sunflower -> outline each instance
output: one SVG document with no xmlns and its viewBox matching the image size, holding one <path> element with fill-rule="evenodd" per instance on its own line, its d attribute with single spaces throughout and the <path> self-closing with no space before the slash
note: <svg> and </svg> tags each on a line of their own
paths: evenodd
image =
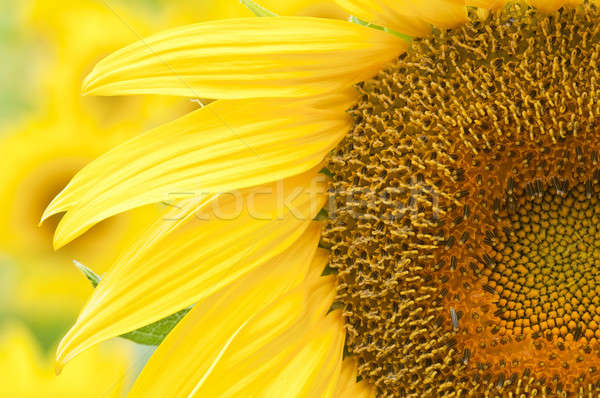
<svg viewBox="0 0 600 398">
<path fill-rule="evenodd" d="M 151 26 L 165 26 L 169 24 L 167 17 L 159 13 L 150 13 L 150 7 L 142 7 L 142 2 L 111 2 L 112 9 L 101 2 L 91 0 L 62 2 L 58 5 L 55 1 L 45 0 L 31 0 L 25 20 L 27 29 L 39 44 L 35 64 L 39 66 L 39 88 L 44 93 L 38 100 L 37 106 L 41 112 L 49 114 L 58 123 L 69 123 L 77 125 L 82 117 L 90 118 L 105 130 L 120 129 L 134 131 L 141 128 L 152 127 L 192 110 L 196 106 L 189 101 L 176 98 L 142 97 L 114 97 L 109 99 L 100 97 L 80 97 L 80 80 L 92 69 L 93 65 L 113 50 L 136 39 L 138 35 L 148 35 Z M 140 121 L 145 122 L 140 127 Z"/>
<path fill-rule="evenodd" d="M 75 258 L 102 273 L 122 249 L 148 225 L 158 213 L 154 205 L 121 215 L 100 224 L 84 238 L 54 253 L 51 236 L 59 218 L 54 218 L 41 228 L 36 227 L 45 208 L 52 199 L 83 166 L 109 149 L 127 140 L 138 130 L 150 124 L 157 124 L 181 114 L 181 109 L 173 109 L 174 100 L 164 101 L 159 98 L 137 99 L 130 101 L 82 101 L 77 82 L 112 48 L 126 44 L 129 40 L 122 35 L 130 31 L 110 11 L 91 0 L 74 2 L 66 8 L 44 0 L 7 3 L 9 13 L 3 14 L 9 27 L 16 26 L 22 33 L 21 48 L 15 48 L 14 54 L 29 55 L 28 68 L 20 68 L 20 57 L 10 58 L 3 67 L 19 66 L 18 76 L 26 82 L 22 84 L 10 74 L 5 76 L 18 90 L 18 96 L 30 100 L 29 113 L 23 114 L 11 108 L 12 118 L 5 124 L 0 139 L 0 154 L 4 167 L 0 177 L 0 205 L 3 210 L 0 216 L 0 271 L 2 282 L 0 302 L 0 323 L 16 318 L 30 326 L 44 348 L 54 345 L 72 323 L 92 289 L 71 262 Z M 76 36 L 71 32 L 81 26 L 105 26 L 114 35 L 91 30 L 80 30 Z M 149 22 L 130 18 L 131 24 L 141 31 Z M 117 113 L 119 109 L 141 113 L 140 118 Z M 10 35 L 0 37 L 0 45 L 8 43 L 13 31 Z M 36 93 L 35 100 L 29 93 Z"/>
<path fill-rule="evenodd" d="M 83 83 L 85 95 L 163 94 L 218 99 L 213 103 L 117 147 L 83 169 L 51 203 L 44 216 L 67 212 L 56 230 L 55 245 L 66 244 L 103 219 L 141 205 L 169 199 L 174 206 L 108 272 L 57 350 L 58 368 L 87 347 L 194 306 L 157 349 L 133 387 L 132 396 L 428 397 L 448 396 L 596 396 L 600 391 L 597 359 L 600 354 L 600 231 L 600 173 L 598 169 L 600 13 L 595 3 L 553 0 L 522 2 L 438 0 L 434 1 L 338 0 L 354 17 L 346 21 L 303 17 L 268 17 L 213 21 L 170 30 L 131 45 L 102 60 Z"/>
<path fill-rule="evenodd" d="M 166 12 L 170 17 L 170 21 L 180 25 L 192 22 L 199 22 L 197 18 L 201 16 L 203 20 L 209 20 L 229 18 L 248 17 L 253 16 L 252 12 L 246 7 L 240 7 L 239 2 L 233 1 L 209 1 L 199 2 L 191 0 L 180 0 L 176 2 L 165 2 L 164 7 Z M 266 9 L 276 11 L 281 14 L 299 16 L 307 16 L 344 19 L 348 16 L 341 7 L 336 4 L 334 0 L 291 0 L 283 2 L 276 0 L 266 0 L 259 3 Z"/>
<path fill-rule="evenodd" d="M 34 92 L 35 86 L 34 67 L 31 62 L 32 49 L 24 46 L 30 38 L 28 32 L 23 26 L 24 14 L 24 8 L 22 3 L 2 2 L 0 6 L 0 12 L 2 16 L 0 20 L 0 51 L 11 62 L 5 62 L 0 65 L 0 100 L 2 104 L 0 111 L 0 132 L 12 121 L 18 120 L 31 106 L 32 95 L 30 93 Z"/>
<path fill-rule="evenodd" d="M 134 351 L 131 346 L 122 341 L 115 341 L 96 347 L 77 359 L 77 364 L 65 372 L 65 378 L 54 378 L 52 360 L 46 355 L 42 354 L 33 337 L 25 327 L 17 323 L 4 324 L 0 331 L 0 397 L 32 398 L 42 396 L 57 398 L 77 398 L 81 397 L 114 398 L 122 397 L 131 382 L 131 370 L 134 360 Z"/>
<path fill-rule="evenodd" d="M 66 183 L 86 164 L 107 150 L 131 137 L 125 129 L 100 129 L 93 118 L 80 115 L 72 120 L 57 120 L 58 116 L 53 114 L 41 116 L 37 114 L 22 125 L 10 129 L 0 139 L 0 155 L 5 165 L 5 170 L 0 176 L 0 205 L 3 210 L 0 216 L 0 273 L 9 273 L 12 281 L 0 299 L 0 322 L 6 316 L 23 320 L 39 332 L 44 344 L 54 343 L 68 328 L 92 290 L 72 263 L 73 258 L 87 264 L 102 274 L 117 257 L 119 252 L 127 248 L 160 211 L 156 206 L 147 206 L 100 223 L 84 237 L 54 253 L 52 242 L 53 227 L 58 223 L 58 217 L 53 218 L 40 229 L 37 225 L 45 208 Z"/>
</svg>

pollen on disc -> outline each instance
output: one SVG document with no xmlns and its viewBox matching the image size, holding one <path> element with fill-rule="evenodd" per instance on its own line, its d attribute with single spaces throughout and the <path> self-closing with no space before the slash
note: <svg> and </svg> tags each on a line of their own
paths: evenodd
<svg viewBox="0 0 600 398">
<path fill-rule="evenodd" d="M 359 85 L 361 99 L 351 110 L 355 127 L 331 155 L 327 167 L 333 178 L 331 193 L 335 201 L 322 242 L 331 252 L 330 266 L 338 270 L 338 301 L 344 304 L 347 335 L 346 352 L 359 360 L 359 376 L 376 386 L 380 397 L 497 396 L 503 397 L 558 396 L 598 396 L 600 392 L 600 249 L 600 81 L 600 13 L 596 6 L 588 3 L 547 15 L 521 4 L 511 4 L 481 20 L 475 11 L 463 28 L 435 32 L 432 38 L 414 40 L 409 51 L 372 79 Z"/>
</svg>

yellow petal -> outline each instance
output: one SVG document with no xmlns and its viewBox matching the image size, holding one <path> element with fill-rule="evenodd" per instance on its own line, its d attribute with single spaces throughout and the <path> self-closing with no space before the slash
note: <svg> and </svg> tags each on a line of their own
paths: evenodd
<svg viewBox="0 0 600 398">
<path fill-rule="evenodd" d="M 223 192 L 261 184 L 301 173 L 320 163 L 324 157 L 342 138 L 351 126 L 350 116 L 344 112 L 354 102 L 355 94 L 347 91 L 338 94 L 299 100 L 227 100 L 214 102 L 173 122 L 145 133 L 119 146 L 83 168 L 45 210 L 44 218 L 63 211 L 68 211 L 59 224 L 55 237 L 55 247 L 61 247 L 83 233 L 97 222 L 116 214 L 142 205 L 208 193 Z"/>
<path fill-rule="evenodd" d="M 347 10 L 353 15 L 358 17 L 366 21 L 391 28 L 397 31 L 411 36 L 420 37 L 427 36 L 431 31 L 430 25 L 424 21 L 411 15 L 405 15 L 398 12 L 395 8 L 389 9 L 384 5 L 385 1 L 369 0 L 336 0 L 336 3 Z"/>
<path fill-rule="evenodd" d="M 420 18 L 429 23 L 437 27 L 444 28 L 454 28 L 466 22 L 467 20 L 467 13 L 465 0 L 417 0 L 411 2 L 407 1 L 402 3 L 410 4 Z"/>
<path fill-rule="evenodd" d="M 357 382 L 357 360 L 352 357 L 348 358 L 344 359 L 340 376 L 334 397 L 337 398 L 375 398 L 376 394 L 376 388 L 364 381 Z"/>
<path fill-rule="evenodd" d="M 122 258 L 106 273 L 73 327 L 64 338 L 59 347 L 57 357 L 58 368 L 75 355 L 91 345 L 151 323 L 198 302 L 255 270 L 260 273 L 261 266 L 290 247 L 313 222 L 312 220 L 325 203 L 326 178 L 315 169 L 301 175 L 263 186 L 247 189 L 239 195 L 226 195 L 198 206 L 200 211 L 183 223 L 174 220 L 177 225 L 157 234 L 153 232 L 148 235 L 156 238 L 150 242 L 142 241 L 129 253 Z M 316 246 L 318 234 L 313 232 L 310 238 Z"/>
<path fill-rule="evenodd" d="M 86 94 L 105 95 L 140 94 L 163 94 L 202 98 L 245 98 L 306 96 L 338 90 L 374 75 L 382 66 L 402 52 L 406 45 L 403 40 L 390 34 L 343 21 L 306 17 L 280 17 L 276 18 L 248 18 L 214 21 L 187 26 L 163 32 L 140 41 L 118 51 L 99 62 L 84 83 L 83 89 Z"/>
<path fill-rule="evenodd" d="M 574 7 L 583 4 L 585 0 L 565 0 L 564 5 L 567 6 Z M 600 6 L 600 0 L 590 0 L 589 2 L 590 4 L 594 4 L 598 6 Z"/>
<path fill-rule="evenodd" d="M 228 297 L 215 304 L 212 298 L 205 303 L 199 303 L 171 333 L 150 359 L 130 393 L 131 397 L 267 397 L 331 397 L 333 390 L 331 386 L 339 377 L 344 332 L 339 314 L 325 315 L 333 299 L 335 291 L 335 279 L 319 276 L 328 259 L 327 251 L 319 250 L 312 262 L 308 276 L 301 284 L 261 311 L 248 307 L 247 301 L 255 302 L 255 295 L 263 295 L 272 288 L 258 279 L 255 285 L 247 285 L 229 289 Z M 283 269 L 289 264 L 278 264 Z"/>
<path fill-rule="evenodd" d="M 352 14 L 370 22 L 388 27 L 405 34 L 420 37 L 428 35 L 431 30 L 431 25 L 443 28 L 453 28 L 467 21 L 467 14 L 464 0 L 414 0 L 410 1 L 388 0 L 335 0 L 338 4 L 346 9 Z"/>
<path fill-rule="evenodd" d="M 562 7 L 566 2 L 566 0 L 526 0 L 527 4 L 536 8 L 545 13 L 552 13 Z"/>
<path fill-rule="evenodd" d="M 252 356 L 233 362 L 221 375 L 215 374 L 213 381 L 214 391 L 220 391 L 222 387 L 217 380 L 231 374 L 235 377 L 230 379 L 231 383 L 240 380 L 239 390 L 241 394 L 231 393 L 231 397 L 258 395 L 264 397 L 284 396 L 304 398 L 320 397 L 325 398 L 333 397 L 341 369 L 342 358 L 345 335 L 344 322 L 340 313 L 333 313 L 320 320 L 309 328 L 303 325 L 294 327 L 287 335 L 277 341 L 272 342 L 266 347 L 267 355 L 262 353 L 263 347 L 257 347 Z M 267 363 L 268 369 L 251 376 L 245 380 L 241 380 L 241 376 L 248 374 L 260 364 Z M 284 351 L 282 347 L 290 353 L 275 359 L 269 353 L 273 351 L 277 352 Z M 264 329 L 257 329 L 247 341 L 259 334 Z M 294 339 L 295 335 L 299 335 L 298 340 Z M 246 370 L 240 365 L 247 365 Z M 292 347 L 287 346 L 291 340 Z M 206 388 L 211 391 L 209 383 Z M 233 374 L 233 370 L 237 370 L 237 374 Z"/>
<path fill-rule="evenodd" d="M 506 0 L 467 0 L 467 5 L 470 6 L 483 8 L 488 9 L 496 9 L 501 7 L 505 5 L 506 4 Z"/>
</svg>

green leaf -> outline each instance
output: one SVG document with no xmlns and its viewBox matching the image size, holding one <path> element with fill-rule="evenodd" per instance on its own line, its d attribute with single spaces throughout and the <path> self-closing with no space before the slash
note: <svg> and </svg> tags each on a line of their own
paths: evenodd
<svg viewBox="0 0 600 398">
<path fill-rule="evenodd" d="M 363 26 L 383 31 L 397 36 L 410 43 L 412 41 L 412 37 L 401 33 L 389 28 L 371 23 L 354 16 L 350 16 L 350 22 Z"/>
<path fill-rule="evenodd" d="M 125 338 L 140 344 L 158 346 L 183 317 L 189 312 L 191 308 L 187 308 L 171 315 L 158 321 L 133 331 L 119 336 Z"/>
<path fill-rule="evenodd" d="M 189 312 L 191 308 L 187 308 L 180 311 L 158 321 L 135 330 L 120 336 L 139 344 L 158 346 L 182 318 Z M 77 267 L 86 277 L 91 283 L 94 288 L 97 286 L 101 278 L 92 270 L 74 259 L 73 262 Z"/>
<path fill-rule="evenodd" d="M 328 265 L 330 264 L 327 264 L 322 273 L 321 276 L 326 276 L 330 275 L 337 274 L 337 268 L 333 268 Z"/>
<path fill-rule="evenodd" d="M 257 16 L 260 17 L 274 17 L 278 16 L 278 15 L 270 11 L 251 0 L 240 0 L 242 4 L 243 4 L 252 12 Z"/>
</svg>

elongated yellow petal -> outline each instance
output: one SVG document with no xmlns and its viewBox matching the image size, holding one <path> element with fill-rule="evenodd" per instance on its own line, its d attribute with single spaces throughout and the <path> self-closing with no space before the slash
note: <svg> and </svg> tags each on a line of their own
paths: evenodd
<svg viewBox="0 0 600 398">
<path fill-rule="evenodd" d="M 431 25 L 443 28 L 453 28 L 467 21 L 467 17 L 465 0 L 378 0 L 335 0 L 338 4 L 356 16 L 373 23 L 385 26 L 407 35 L 420 37 L 428 35 L 431 31 Z"/>
<path fill-rule="evenodd" d="M 416 37 L 423 37 L 428 35 L 431 31 L 431 26 L 423 20 L 412 15 L 406 15 L 399 13 L 395 8 L 390 9 L 386 6 L 384 1 L 372 0 L 336 0 L 336 3 L 347 10 L 353 15 L 358 17 L 366 21 L 388 27 L 405 34 Z"/>
<path fill-rule="evenodd" d="M 383 32 L 342 21 L 307 17 L 278 17 L 274 18 L 251 18 L 211 21 L 166 31 L 140 41 L 118 51 L 99 62 L 84 82 L 83 89 L 86 94 L 103 95 L 144 94 L 162 94 L 204 98 L 247 98 L 308 96 L 341 89 L 375 74 L 382 66 L 403 51 L 405 44 L 401 39 Z"/>
<path fill-rule="evenodd" d="M 563 6 L 568 0 L 526 0 L 527 4 L 535 7 L 541 11 L 546 13 L 550 13 L 554 12 Z"/>
<path fill-rule="evenodd" d="M 466 22 L 467 20 L 466 0 L 416 0 L 411 2 L 410 1 L 400 3 L 412 4 L 418 15 L 421 18 L 425 21 L 435 26 L 442 28 L 454 28 Z"/>
<path fill-rule="evenodd" d="M 319 277 L 328 259 L 327 251 L 319 250 L 311 264 L 310 271 L 303 283 L 260 312 L 249 308 L 247 301 L 255 302 L 255 295 L 263 296 L 269 288 L 260 280 L 254 285 L 228 289 L 231 293 L 224 293 L 228 298 L 216 303 L 211 300 L 198 304 L 174 330 L 152 356 L 132 389 L 131 397 L 291 397 L 331 397 L 333 392 L 331 385 L 336 383 L 339 376 L 344 332 L 339 314 L 324 316 L 333 299 L 335 289 L 334 278 Z M 285 269 L 287 264 L 278 264 Z"/>
<path fill-rule="evenodd" d="M 59 224 L 55 237 L 55 246 L 60 247 L 83 233 L 97 222 L 116 214 L 146 204 L 209 193 L 224 192 L 261 184 L 301 173 L 320 163 L 326 154 L 340 141 L 351 125 L 350 117 L 344 112 L 354 101 L 356 95 L 348 90 L 342 93 L 302 100 L 230 100 L 218 101 L 172 122 L 141 135 L 117 147 L 82 169 L 46 209 L 44 218 L 63 211 L 68 211 Z"/>
<path fill-rule="evenodd" d="M 339 379 L 334 397 L 337 398 L 375 398 L 376 394 L 376 390 L 374 386 L 370 385 L 364 381 L 357 382 L 357 362 L 355 358 L 345 358 L 343 362 L 341 374 Z"/>
<path fill-rule="evenodd" d="M 483 8 L 488 9 L 496 9 L 501 7 L 505 5 L 506 4 L 506 0 L 467 0 L 467 5 L 470 6 Z"/>
<path fill-rule="evenodd" d="M 91 345 L 151 323 L 198 302 L 255 270 L 291 246 L 303 234 L 325 202 L 326 180 L 316 169 L 283 181 L 245 190 L 239 195 L 226 195 L 206 203 L 200 201 L 199 210 L 193 217 L 187 216 L 188 222 L 180 223 L 175 220 L 176 226 L 158 234 L 150 233 L 154 240 L 149 243 L 143 241 L 111 267 L 103 278 L 73 327 L 67 334 L 59 346 L 57 357 L 58 368 L 75 355 Z M 311 238 L 316 246 L 318 234 L 312 233 Z"/>
<path fill-rule="evenodd" d="M 526 3 L 531 6 L 535 7 L 543 12 L 548 13 L 554 12 L 560 8 L 564 6 L 575 6 L 583 3 L 583 0 L 527 0 Z M 507 1 L 505 0 L 467 0 L 467 5 L 471 6 L 484 8 L 489 9 L 496 9 L 501 7 L 505 5 Z"/>
<path fill-rule="evenodd" d="M 336 312 L 326 316 L 309 329 L 305 326 L 295 326 L 284 338 L 294 344 L 291 348 L 296 350 L 269 363 L 268 360 L 274 360 L 273 356 L 262 354 L 263 347 L 257 347 L 255 353 L 247 359 L 239 360 L 229 365 L 222 375 L 215 374 L 213 378 L 214 391 L 219 391 L 221 387 L 217 381 L 226 375 L 234 374 L 235 379 L 229 379 L 232 383 L 247 374 L 259 364 L 268 363 L 268 374 L 257 372 L 253 375 L 256 380 L 245 380 L 240 383 L 240 395 L 232 392 L 231 397 L 256 395 L 264 397 L 275 397 L 280 393 L 284 396 L 308 398 L 317 397 L 329 398 L 333 397 L 341 369 L 342 358 L 345 335 L 344 322 L 340 313 Z M 279 351 L 287 345 L 284 339 L 269 343 L 267 352 L 274 350 Z M 262 329 L 253 331 L 252 337 L 258 336 Z M 293 338 L 295 334 L 299 335 L 297 341 Z M 242 363 L 246 365 L 246 369 L 241 368 Z M 233 370 L 239 373 L 233 374 Z M 243 386 L 244 382 L 250 382 Z"/>
</svg>

